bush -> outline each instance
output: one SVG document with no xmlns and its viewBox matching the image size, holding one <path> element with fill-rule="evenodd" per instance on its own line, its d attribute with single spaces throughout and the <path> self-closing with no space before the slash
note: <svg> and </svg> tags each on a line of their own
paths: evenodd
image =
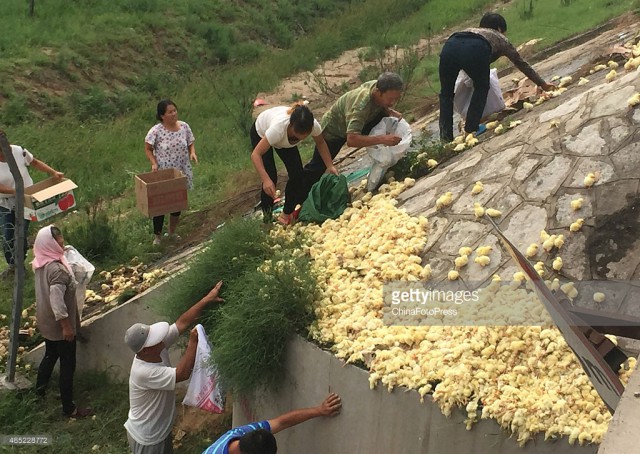
<svg viewBox="0 0 640 454">
<path fill-rule="evenodd" d="M 87 260 L 92 261 L 104 262 L 112 258 L 125 259 L 118 254 L 121 250 L 121 239 L 119 234 L 106 212 L 99 203 L 94 205 L 87 205 L 86 214 L 79 222 L 72 222 L 67 225 L 63 232 L 67 244 L 73 245 Z"/>
<path fill-rule="evenodd" d="M 187 271 L 173 279 L 161 302 L 172 318 L 176 318 L 209 291 L 218 279 L 224 281 L 221 293 L 226 302 L 201 317 L 200 321 L 206 329 L 213 346 L 212 358 L 218 368 L 225 387 L 237 394 L 246 395 L 262 386 L 274 386 L 281 376 L 288 339 L 296 332 L 303 332 L 312 320 L 311 306 L 316 296 L 317 283 L 308 258 L 302 253 L 301 240 L 286 243 L 278 242 L 264 232 L 259 221 L 234 220 L 215 233 L 210 246 L 196 258 Z"/>
</svg>

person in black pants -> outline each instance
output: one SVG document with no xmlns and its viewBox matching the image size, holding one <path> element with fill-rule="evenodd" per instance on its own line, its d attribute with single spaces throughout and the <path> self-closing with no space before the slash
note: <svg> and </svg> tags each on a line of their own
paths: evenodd
<svg viewBox="0 0 640 454">
<path fill-rule="evenodd" d="M 297 144 L 311 134 L 316 144 L 316 149 L 320 151 L 320 157 L 331 173 L 339 174 L 332 163 L 329 150 L 323 137 L 321 127 L 308 107 L 302 103 L 297 103 L 289 107 L 283 106 L 275 107 L 265 110 L 258 116 L 251 129 L 250 136 L 253 149 L 251 158 L 257 172 L 262 179 L 261 204 L 265 222 L 270 221 L 276 195 L 277 171 L 273 154 L 273 148 L 285 165 L 289 178 L 285 190 L 285 201 L 282 214 L 278 219 L 281 224 L 288 225 L 295 221 L 295 209 L 297 204 L 302 204 L 306 196 L 303 180 L 303 167 Z"/>
<path fill-rule="evenodd" d="M 452 34 L 444 45 L 440 55 L 439 72 L 441 86 L 440 99 L 440 115 L 439 124 L 441 141 L 450 142 L 454 139 L 453 128 L 453 107 L 455 82 L 460 70 L 464 70 L 474 83 L 474 90 L 469 106 L 464 129 L 466 133 L 481 133 L 485 128 L 479 126 L 486 102 L 489 89 L 490 64 L 502 56 L 508 57 L 526 76 L 543 89 L 548 91 L 556 89 L 555 85 L 546 83 L 528 63 L 524 61 L 515 48 L 504 35 L 507 30 L 506 20 L 500 14 L 492 13 L 485 13 L 480 22 L 480 28 L 471 28 Z"/>
<path fill-rule="evenodd" d="M 76 336 L 80 327 L 80 317 L 77 310 L 75 281 L 72 269 L 64 257 L 64 239 L 61 232 L 57 227 L 50 225 L 40 229 L 35 239 L 33 267 L 35 276 L 36 314 L 38 329 L 45 340 L 45 354 L 38 369 L 36 385 L 36 392 L 40 397 L 44 396 L 56 362 L 60 360 L 59 388 L 63 414 L 68 417 L 79 418 L 93 414 L 92 409 L 77 407 L 73 400 L 73 380 L 76 367 Z"/>
</svg>

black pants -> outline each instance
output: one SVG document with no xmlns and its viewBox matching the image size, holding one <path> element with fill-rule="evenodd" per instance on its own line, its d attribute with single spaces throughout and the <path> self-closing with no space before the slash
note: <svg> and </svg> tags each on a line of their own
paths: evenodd
<svg viewBox="0 0 640 454">
<path fill-rule="evenodd" d="M 153 217 L 153 226 L 154 234 L 159 236 L 162 232 L 164 221 L 165 215 L 161 215 Z M 171 216 L 179 217 L 181 213 L 182 212 L 174 212 L 176 213 L 171 213 Z"/>
<path fill-rule="evenodd" d="M 36 391 L 39 395 L 44 396 L 45 392 L 56 362 L 60 359 L 60 367 L 59 388 L 63 411 L 67 415 L 72 414 L 75 409 L 75 405 L 73 401 L 73 381 L 76 365 L 76 341 L 68 342 L 63 340 L 59 341 L 45 340 L 45 354 L 39 367 L 37 376 L 36 387 Z"/>
<path fill-rule="evenodd" d="M 317 147 L 316 145 L 312 158 L 304 167 L 304 176 L 303 178 L 306 186 L 304 200 L 305 200 L 311 188 L 322 176 L 326 170 L 326 167 Z M 343 146 L 346 142 L 346 136 L 345 138 L 325 140 L 328 146 L 332 161 L 333 161 Z M 384 111 L 383 111 L 364 126 L 361 132 L 362 135 L 368 135 L 373 127 L 375 126 L 386 116 Z"/>
<path fill-rule="evenodd" d="M 465 123 L 465 132 L 470 133 L 476 132 L 480 123 L 486 102 L 489 89 L 491 54 L 491 48 L 488 42 L 478 35 L 467 33 L 465 34 L 454 34 L 447 40 L 440 55 L 439 72 L 441 86 L 440 99 L 440 117 L 439 122 L 440 136 L 443 141 L 449 142 L 454 139 L 453 128 L 453 107 L 455 83 L 460 70 L 464 70 L 473 81 L 474 87 Z"/>
<path fill-rule="evenodd" d="M 281 149 L 275 148 L 276 152 L 284 164 L 288 174 L 288 180 L 285 190 L 285 203 L 283 209 L 284 214 L 291 214 L 295 209 L 296 205 L 301 204 L 304 200 L 303 168 L 298 146 Z M 277 171 L 273 151 L 274 147 L 270 147 L 262 157 L 262 162 L 267 173 L 275 185 L 277 182 Z M 261 193 L 261 208 L 269 210 L 273 208 L 274 201 L 262 188 Z M 254 123 L 250 132 L 250 136 L 252 147 L 255 148 L 261 139 L 258 134 Z"/>
</svg>

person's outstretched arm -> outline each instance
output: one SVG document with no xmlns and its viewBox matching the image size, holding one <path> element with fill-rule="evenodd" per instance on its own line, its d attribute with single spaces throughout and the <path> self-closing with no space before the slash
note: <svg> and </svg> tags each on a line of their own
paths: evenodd
<svg viewBox="0 0 640 454">
<path fill-rule="evenodd" d="M 216 302 L 223 302 L 224 300 L 218 296 L 223 281 L 219 281 L 211 291 L 178 318 L 175 323 L 180 334 L 186 331 L 195 321 L 199 316 L 202 311 L 209 303 Z"/>
<path fill-rule="evenodd" d="M 341 399 L 337 394 L 331 393 L 319 406 L 302 409 L 294 410 L 279 416 L 272 420 L 268 420 L 272 433 L 275 434 L 286 429 L 314 418 L 322 416 L 335 416 L 340 412 L 341 406 Z"/>
</svg>

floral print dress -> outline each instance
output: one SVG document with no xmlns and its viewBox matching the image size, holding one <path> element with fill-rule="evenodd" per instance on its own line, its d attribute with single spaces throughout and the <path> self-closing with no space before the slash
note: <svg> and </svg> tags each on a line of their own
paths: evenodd
<svg viewBox="0 0 640 454">
<path fill-rule="evenodd" d="M 158 123 L 150 129 L 145 138 L 145 142 L 151 145 L 154 151 L 154 155 L 158 164 L 158 169 L 176 168 L 182 172 L 187 178 L 189 190 L 193 188 L 193 174 L 188 148 L 195 140 L 192 130 L 186 122 L 178 121 L 180 127 L 178 131 L 170 131 L 164 127 L 163 123 Z"/>
</svg>

